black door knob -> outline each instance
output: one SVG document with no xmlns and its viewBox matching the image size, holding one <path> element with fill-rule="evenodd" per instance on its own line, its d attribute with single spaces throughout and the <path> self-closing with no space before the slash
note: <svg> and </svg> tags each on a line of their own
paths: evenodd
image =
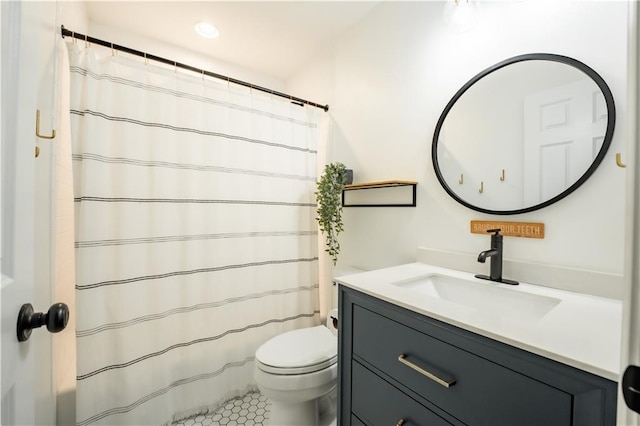
<svg viewBox="0 0 640 426">
<path fill-rule="evenodd" d="M 623 395 L 626 405 L 632 410 L 640 414 L 640 367 L 631 365 L 629 365 L 624 372 L 622 380 L 622 387 Z"/>
<path fill-rule="evenodd" d="M 46 325 L 47 330 L 53 333 L 61 332 L 67 325 L 69 318 L 69 310 L 67 305 L 63 303 L 54 303 L 46 313 L 35 313 L 32 305 L 27 303 L 22 306 L 18 315 L 17 328 L 17 333 L 18 341 L 22 342 L 28 340 L 33 329 Z"/>
</svg>

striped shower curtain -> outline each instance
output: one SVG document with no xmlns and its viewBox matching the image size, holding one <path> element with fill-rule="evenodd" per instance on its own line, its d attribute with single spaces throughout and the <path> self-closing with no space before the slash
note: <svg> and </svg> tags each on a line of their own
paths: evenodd
<svg viewBox="0 0 640 426">
<path fill-rule="evenodd" d="M 70 43 L 71 94 L 76 232 L 77 356 L 77 424 L 133 425 L 162 424 L 216 407 L 230 398 L 255 389 L 252 373 L 255 349 L 266 340 L 284 331 L 318 324 L 318 261 L 314 195 L 316 176 L 317 111 L 240 87 L 121 56 L 99 58 L 93 48 Z"/>
</svg>

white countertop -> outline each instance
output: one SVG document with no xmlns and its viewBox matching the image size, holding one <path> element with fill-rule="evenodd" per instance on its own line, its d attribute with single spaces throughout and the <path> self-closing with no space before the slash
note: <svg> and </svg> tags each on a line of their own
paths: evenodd
<svg viewBox="0 0 640 426">
<path fill-rule="evenodd" d="M 620 374 L 620 361 L 622 301 L 576 293 L 523 283 L 513 286 L 474 278 L 472 274 L 434 266 L 423 263 L 413 263 L 383 269 L 343 276 L 335 278 L 338 283 L 413 311 L 496 340 L 618 382 Z M 510 315 L 504 316 L 497 312 L 483 312 L 472 307 L 430 296 L 391 283 L 422 277 L 430 274 L 440 274 L 478 282 L 479 286 L 485 285 L 503 287 L 509 291 L 516 291 L 559 299 L 559 303 L 541 318 L 527 318 Z"/>
</svg>

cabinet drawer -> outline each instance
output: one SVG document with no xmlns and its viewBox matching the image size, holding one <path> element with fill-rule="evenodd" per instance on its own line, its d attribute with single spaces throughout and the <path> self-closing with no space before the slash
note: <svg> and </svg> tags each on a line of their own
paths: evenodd
<svg viewBox="0 0 640 426">
<path fill-rule="evenodd" d="M 533 426 L 568 425 L 572 420 L 572 400 L 569 394 L 454 346 L 354 304 L 353 309 L 353 353 L 397 382 L 415 392 L 466 424 L 498 426 L 505 425 Z M 437 382 L 438 377 L 444 382 L 454 381 L 449 388 Z M 409 366 L 398 359 L 403 354 L 404 361 L 416 367 Z M 357 382 L 354 374 L 354 388 Z"/>
<path fill-rule="evenodd" d="M 402 420 L 402 425 L 407 426 L 427 425 L 432 426 L 446 425 L 450 424 L 367 369 L 360 364 L 354 361 L 352 365 L 353 378 L 352 409 L 353 413 L 369 425 L 396 425 Z"/>
</svg>

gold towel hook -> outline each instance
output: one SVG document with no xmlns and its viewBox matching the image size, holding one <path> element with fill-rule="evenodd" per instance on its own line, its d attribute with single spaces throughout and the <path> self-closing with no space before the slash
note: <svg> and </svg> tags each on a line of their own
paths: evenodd
<svg viewBox="0 0 640 426">
<path fill-rule="evenodd" d="M 460 174 L 460 177 L 458 183 L 462 185 L 464 182 L 463 174 Z"/>
<path fill-rule="evenodd" d="M 56 135 L 56 132 L 53 128 L 50 136 L 40 134 L 40 110 L 36 110 L 36 128 L 35 133 L 37 137 L 45 139 L 54 139 Z"/>
<path fill-rule="evenodd" d="M 621 153 L 616 153 L 616 162 L 617 166 L 622 168 L 626 168 L 626 164 L 622 163 L 621 158 Z"/>
<path fill-rule="evenodd" d="M 505 171 L 503 168 L 501 173 L 500 180 L 501 181 L 505 181 Z"/>
<path fill-rule="evenodd" d="M 484 191 L 484 185 L 482 180 L 480 184 L 479 192 L 481 195 Z"/>
</svg>

